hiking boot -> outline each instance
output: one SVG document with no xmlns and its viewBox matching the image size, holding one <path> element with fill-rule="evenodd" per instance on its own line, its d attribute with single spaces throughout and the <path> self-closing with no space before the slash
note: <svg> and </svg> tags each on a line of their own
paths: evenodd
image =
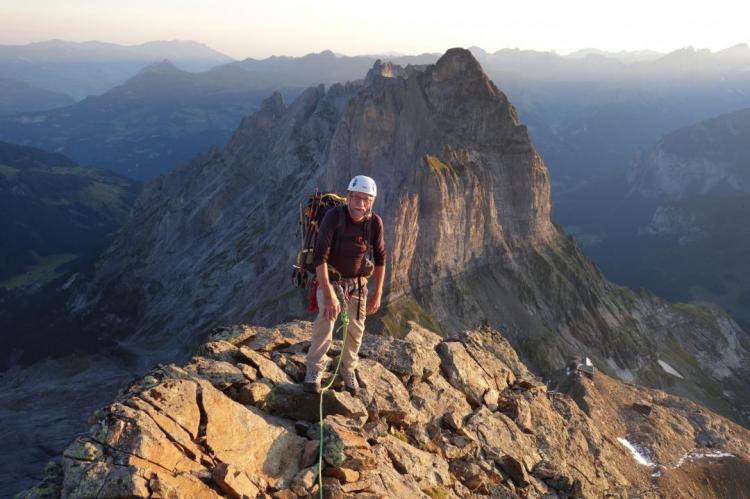
<svg viewBox="0 0 750 499">
<path fill-rule="evenodd" d="M 307 370 L 303 385 L 304 392 L 319 394 L 321 390 L 321 380 L 323 376 L 324 370 L 315 368 L 309 368 Z"/>
<path fill-rule="evenodd" d="M 349 371 L 342 371 L 341 375 L 343 379 L 345 388 L 351 395 L 356 396 L 358 395 L 360 387 L 354 370 Z"/>
</svg>

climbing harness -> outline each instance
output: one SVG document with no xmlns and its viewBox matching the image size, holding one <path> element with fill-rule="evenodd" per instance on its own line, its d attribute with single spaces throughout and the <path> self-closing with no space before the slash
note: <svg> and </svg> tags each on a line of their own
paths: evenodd
<svg viewBox="0 0 750 499">
<path fill-rule="evenodd" d="M 319 395 L 319 418 L 320 434 L 319 451 L 318 474 L 319 495 L 320 499 L 324 498 L 323 492 L 322 473 L 323 445 L 324 436 L 323 427 L 323 398 L 326 391 L 331 388 L 338 374 L 343 354 L 343 350 L 339 355 L 333 375 L 329 383 L 322 388 Z M 343 344 L 346 343 L 349 318 L 347 309 L 348 301 L 347 297 L 340 284 L 337 282 L 332 285 L 342 305 L 340 315 L 340 325 L 334 334 L 343 329 Z M 361 301 L 358 305 L 358 309 L 361 307 Z"/>
</svg>

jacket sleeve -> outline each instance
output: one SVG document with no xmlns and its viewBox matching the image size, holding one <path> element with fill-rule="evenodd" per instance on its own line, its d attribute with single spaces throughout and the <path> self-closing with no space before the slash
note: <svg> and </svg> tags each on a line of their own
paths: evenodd
<svg viewBox="0 0 750 499">
<path fill-rule="evenodd" d="M 331 247 L 338 220 L 337 209 L 329 209 L 326 213 L 321 223 L 321 225 L 313 252 L 313 265 L 316 267 L 323 263 L 327 263 L 330 253 Z"/>
<path fill-rule="evenodd" d="M 374 262 L 375 266 L 383 266 L 386 262 L 386 252 L 384 242 L 384 227 L 383 222 L 380 216 L 376 215 L 375 214 L 373 222 L 373 242 L 372 240 Z"/>
</svg>

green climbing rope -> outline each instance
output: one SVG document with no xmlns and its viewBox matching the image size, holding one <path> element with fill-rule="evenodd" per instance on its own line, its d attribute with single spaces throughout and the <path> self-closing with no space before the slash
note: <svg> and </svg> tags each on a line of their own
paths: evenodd
<svg viewBox="0 0 750 499">
<path fill-rule="evenodd" d="M 319 452 L 318 475 L 319 495 L 320 499 L 324 499 L 323 491 L 322 474 L 323 444 L 324 437 L 323 426 L 323 398 L 324 394 L 333 384 L 337 376 L 343 355 L 343 350 L 339 356 L 333 375 L 329 383 L 321 389 L 319 404 L 319 417 L 320 435 Z M 349 320 L 347 309 L 347 305 L 342 298 L 341 302 L 342 306 L 340 316 L 340 324 L 335 333 L 343 329 L 343 344 L 345 344 Z"/>
</svg>

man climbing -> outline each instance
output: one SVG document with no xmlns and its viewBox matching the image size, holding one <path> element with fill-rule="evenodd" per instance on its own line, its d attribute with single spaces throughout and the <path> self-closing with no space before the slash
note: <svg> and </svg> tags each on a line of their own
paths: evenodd
<svg viewBox="0 0 750 499">
<path fill-rule="evenodd" d="M 330 210 L 324 216 L 315 246 L 313 256 L 318 286 L 316 296 L 319 307 L 319 313 L 313 324 L 311 343 L 306 359 L 307 370 L 304 385 L 305 391 L 319 393 L 321 388 L 321 378 L 327 366 L 327 352 L 332 342 L 332 335 L 335 321 L 343 306 L 347 307 L 349 320 L 342 352 L 341 373 L 346 389 L 356 396 L 359 387 L 355 372 L 358 360 L 358 354 L 365 327 L 365 316 L 376 313 L 380 306 L 384 277 L 386 256 L 383 232 L 383 221 L 378 215 L 371 213 L 377 192 L 375 181 L 370 177 L 359 175 L 350 180 L 346 204 Z M 367 281 L 369 276 L 374 273 L 375 281 L 372 296 L 368 298 Z M 372 248 L 372 262 L 368 254 Z M 346 303 L 341 303 L 340 295 Z"/>
</svg>

